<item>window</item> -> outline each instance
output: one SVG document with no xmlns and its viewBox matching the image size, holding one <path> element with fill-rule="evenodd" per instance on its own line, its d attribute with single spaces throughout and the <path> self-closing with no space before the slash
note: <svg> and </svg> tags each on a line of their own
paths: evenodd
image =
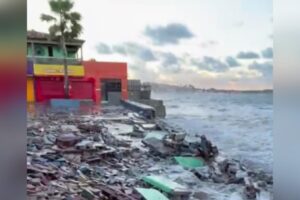
<svg viewBox="0 0 300 200">
<path fill-rule="evenodd" d="M 67 46 L 67 54 L 69 58 L 76 58 L 77 50 L 79 50 L 75 47 L 71 46 Z"/>
<path fill-rule="evenodd" d="M 29 46 L 27 46 L 27 56 L 31 56 L 32 54 L 31 47 Z"/>
<path fill-rule="evenodd" d="M 53 57 L 53 47 L 52 46 L 48 46 L 48 53 L 49 57 Z"/>
<path fill-rule="evenodd" d="M 45 49 L 41 46 L 35 46 L 35 55 L 40 56 L 45 56 Z"/>
</svg>

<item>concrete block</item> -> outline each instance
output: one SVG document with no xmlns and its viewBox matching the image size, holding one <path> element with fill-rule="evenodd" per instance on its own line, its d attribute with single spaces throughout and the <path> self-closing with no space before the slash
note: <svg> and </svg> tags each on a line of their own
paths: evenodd
<svg viewBox="0 0 300 200">
<path fill-rule="evenodd" d="M 53 108 L 79 108 L 80 106 L 80 100 L 72 99 L 51 99 L 50 102 L 50 106 Z"/>
</svg>

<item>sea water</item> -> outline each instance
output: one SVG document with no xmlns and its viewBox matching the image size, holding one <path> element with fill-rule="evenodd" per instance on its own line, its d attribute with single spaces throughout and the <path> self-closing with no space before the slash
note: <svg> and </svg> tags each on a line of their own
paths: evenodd
<svg viewBox="0 0 300 200">
<path fill-rule="evenodd" d="M 166 107 L 167 116 L 165 120 L 169 123 L 183 129 L 191 136 L 204 134 L 209 139 L 225 154 L 235 159 L 238 159 L 251 168 L 260 169 L 272 173 L 273 157 L 273 135 L 272 131 L 273 115 L 273 94 L 269 92 L 245 93 L 206 92 L 200 91 L 181 92 L 175 91 L 155 91 L 151 97 L 155 99 L 162 99 Z"/>
<path fill-rule="evenodd" d="M 209 139 L 218 147 L 220 152 L 227 157 L 240 160 L 249 168 L 255 170 L 262 170 L 266 172 L 272 173 L 273 157 L 273 135 L 272 131 L 273 115 L 273 94 L 260 92 L 256 93 L 236 93 L 214 92 L 192 91 L 154 91 L 151 98 L 164 100 L 167 114 L 165 121 L 173 126 L 183 130 L 188 133 L 188 137 L 197 138 L 203 134 Z M 210 199 L 223 200 L 243 200 L 242 193 L 243 187 L 233 184 L 221 184 L 197 181 L 199 182 L 195 182 L 195 187 L 209 194 Z M 257 199 L 262 200 L 268 200 L 272 199 L 272 193 L 266 191 L 262 191 Z M 173 175 L 181 178 L 181 180 L 188 180 L 192 178 L 181 172 Z"/>
</svg>

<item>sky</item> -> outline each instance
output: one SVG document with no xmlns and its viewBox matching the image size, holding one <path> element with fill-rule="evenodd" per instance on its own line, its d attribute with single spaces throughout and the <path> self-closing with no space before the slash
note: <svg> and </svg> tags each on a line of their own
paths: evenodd
<svg viewBox="0 0 300 200">
<path fill-rule="evenodd" d="M 271 0 L 134 0 L 75 0 L 74 11 L 81 12 L 83 31 L 80 37 L 86 41 L 83 48 L 83 55 L 85 60 L 94 59 L 101 61 L 107 61 L 128 62 L 128 78 L 175 85 L 192 85 L 199 88 L 207 88 L 247 90 L 273 89 L 273 12 Z M 48 4 L 48 0 L 27 0 L 27 29 L 44 32 L 48 32 L 48 24 L 40 20 L 41 13 L 51 14 Z"/>
</svg>

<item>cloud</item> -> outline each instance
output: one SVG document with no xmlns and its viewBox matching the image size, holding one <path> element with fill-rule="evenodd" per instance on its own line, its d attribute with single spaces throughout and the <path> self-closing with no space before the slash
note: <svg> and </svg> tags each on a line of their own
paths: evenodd
<svg viewBox="0 0 300 200">
<path fill-rule="evenodd" d="M 235 27 L 241 27 L 245 24 L 244 23 L 243 21 L 239 21 L 233 24 Z"/>
<path fill-rule="evenodd" d="M 255 70 L 263 74 L 264 77 L 272 77 L 273 71 L 273 63 L 271 62 L 258 63 L 255 61 L 247 67 L 250 69 Z"/>
<path fill-rule="evenodd" d="M 263 57 L 266 58 L 273 58 L 273 49 L 270 47 L 265 49 L 261 52 Z"/>
<path fill-rule="evenodd" d="M 202 61 L 196 59 L 192 59 L 191 63 L 199 68 L 197 69 L 199 69 L 212 72 L 224 72 L 228 70 L 229 68 L 229 66 L 221 61 L 214 58 L 205 56 Z"/>
<path fill-rule="evenodd" d="M 220 43 L 217 43 L 219 42 L 212 40 L 208 40 L 210 41 L 204 42 L 201 43 L 201 47 L 206 48 L 214 46 Z"/>
<path fill-rule="evenodd" d="M 268 36 L 272 41 L 273 39 L 273 34 L 271 34 Z"/>
<path fill-rule="evenodd" d="M 240 64 L 236 59 L 231 56 L 228 56 L 226 59 L 226 63 L 231 67 L 236 67 L 240 66 Z"/>
<path fill-rule="evenodd" d="M 136 61 L 130 62 L 128 64 L 129 78 L 132 79 L 140 79 L 144 82 L 155 81 L 157 81 L 159 76 L 153 69 L 147 67 L 147 63 L 140 61 L 134 60 Z"/>
<path fill-rule="evenodd" d="M 112 48 L 113 51 L 122 55 L 127 55 L 127 53 L 125 47 L 126 46 L 120 45 L 114 45 Z"/>
<path fill-rule="evenodd" d="M 99 43 L 96 47 L 97 52 L 101 54 L 111 54 L 112 53 L 111 48 L 107 45 L 103 43 Z"/>
<path fill-rule="evenodd" d="M 259 54 L 258 54 L 254 52 L 248 51 L 249 52 L 245 52 L 241 51 L 243 52 L 239 52 L 237 56 L 237 58 L 242 59 L 252 59 L 259 58 Z"/>
<path fill-rule="evenodd" d="M 113 51 L 122 55 L 129 55 L 131 56 L 139 59 L 146 62 L 149 61 L 153 61 L 157 60 L 152 51 L 152 50 L 142 45 L 135 43 L 131 42 L 127 42 L 121 45 L 116 45 L 112 47 Z"/>
<path fill-rule="evenodd" d="M 185 25 L 177 23 L 172 23 L 165 26 L 161 26 L 153 27 L 147 26 L 144 32 L 145 35 L 150 38 L 155 45 L 175 44 L 179 44 L 177 43 L 182 39 L 186 39 L 191 38 L 194 36 L 191 32 Z"/>
<path fill-rule="evenodd" d="M 170 53 L 165 53 L 161 54 L 163 55 L 163 64 L 166 65 L 171 65 L 178 64 L 178 59 L 174 54 L 169 52 Z"/>
<path fill-rule="evenodd" d="M 161 62 L 162 66 L 160 68 L 165 71 L 170 72 L 178 72 L 182 69 L 181 68 L 179 61 L 179 58 L 177 57 L 172 53 L 168 52 L 169 53 L 160 53 L 161 58 L 162 60 L 162 64 Z"/>
</svg>

